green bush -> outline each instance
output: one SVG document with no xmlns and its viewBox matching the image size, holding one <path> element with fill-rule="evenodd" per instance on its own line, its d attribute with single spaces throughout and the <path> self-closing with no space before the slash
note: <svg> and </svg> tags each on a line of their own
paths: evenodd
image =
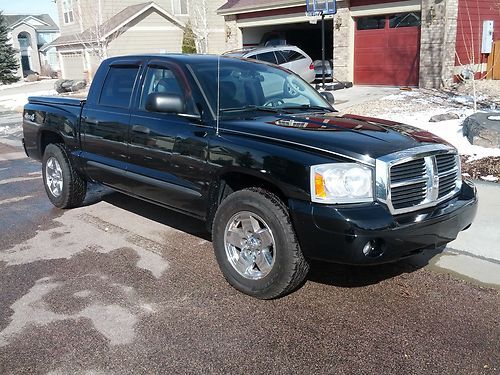
<svg viewBox="0 0 500 375">
<path fill-rule="evenodd" d="M 182 45 L 182 52 L 185 53 L 194 53 L 198 52 L 196 50 L 195 35 L 193 31 L 190 23 L 188 22 L 184 31 Z"/>
<path fill-rule="evenodd" d="M 18 64 L 16 51 L 8 42 L 7 34 L 8 32 L 2 12 L 0 10 L 0 83 L 7 84 L 15 82 L 19 80 L 19 78 L 16 74 L 19 66 Z"/>
</svg>

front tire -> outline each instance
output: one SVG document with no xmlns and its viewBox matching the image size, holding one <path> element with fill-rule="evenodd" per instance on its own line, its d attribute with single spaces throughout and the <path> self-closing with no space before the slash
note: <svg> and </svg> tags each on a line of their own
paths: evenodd
<svg viewBox="0 0 500 375">
<path fill-rule="evenodd" d="M 60 144 L 49 144 L 45 150 L 42 163 L 42 171 L 44 186 L 47 194 L 53 205 L 59 208 L 71 208 L 81 206 L 85 198 L 87 187 L 86 181 L 76 169 L 72 166 L 64 146 Z"/>
<path fill-rule="evenodd" d="M 275 195 L 266 190 L 258 188 L 250 188 L 234 192 L 223 200 L 216 213 L 213 226 L 213 244 L 217 261 L 222 272 L 227 281 L 235 288 L 244 293 L 260 299 L 271 299 L 283 296 L 293 291 L 301 285 L 308 273 L 309 265 L 302 253 L 285 204 Z"/>
</svg>

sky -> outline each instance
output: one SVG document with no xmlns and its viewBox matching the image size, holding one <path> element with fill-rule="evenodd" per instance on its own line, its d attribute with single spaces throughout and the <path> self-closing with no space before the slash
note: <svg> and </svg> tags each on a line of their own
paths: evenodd
<svg viewBox="0 0 500 375">
<path fill-rule="evenodd" d="M 57 24 L 59 23 L 58 20 L 57 7 L 53 0 L 0 0 L 0 10 L 2 10 L 4 14 L 37 14 L 48 13 Z"/>
</svg>

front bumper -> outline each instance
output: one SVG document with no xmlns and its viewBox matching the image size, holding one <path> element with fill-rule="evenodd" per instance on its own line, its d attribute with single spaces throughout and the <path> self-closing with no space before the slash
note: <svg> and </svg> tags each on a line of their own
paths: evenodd
<svg viewBox="0 0 500 375">
<path fill-rule="evenodd" d="M 477 197 L 476 190 L 472 183 L 464 181 L 461 190 L 457 196 L 434 207 L 410 213 L 393 216 L 385 206 L 379 203 L 342 205 L 325 205 L 295 200 L 289 201 L 292 218 L 304 255 L 308 258 L 341 263 L 363 265 L 384 263 L 394 261 L 428 249 L 442 246 L 455 239 L 460 231 L 468 228 L 474 219 L 477 209 Z M 381 250 L 365 256 L 363 249 L 369 240 Z"/>
</svg>

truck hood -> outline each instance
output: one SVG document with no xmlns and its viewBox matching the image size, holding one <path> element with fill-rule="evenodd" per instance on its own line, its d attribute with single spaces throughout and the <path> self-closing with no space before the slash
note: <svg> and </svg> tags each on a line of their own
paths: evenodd
<svg viewBox="0 0 500 375">
<path fill-rule="evenodd" d="M 348 158 L 363 161 L 369 164 L 373 164 L 375 159 L 394 152 L 427 144 L 449 144 L 442 139 L 427 131 L 397 122 L 368 117 L 346 114 L 341 115 L 335 112 L 324 114 L 275 115 L 242 120 L 223 120 L 220 124 L 221 131 L 228 131 L 269 140 L 275 142 L 291 143 L 307 148 L 344 156 Z"/>
</svg>

